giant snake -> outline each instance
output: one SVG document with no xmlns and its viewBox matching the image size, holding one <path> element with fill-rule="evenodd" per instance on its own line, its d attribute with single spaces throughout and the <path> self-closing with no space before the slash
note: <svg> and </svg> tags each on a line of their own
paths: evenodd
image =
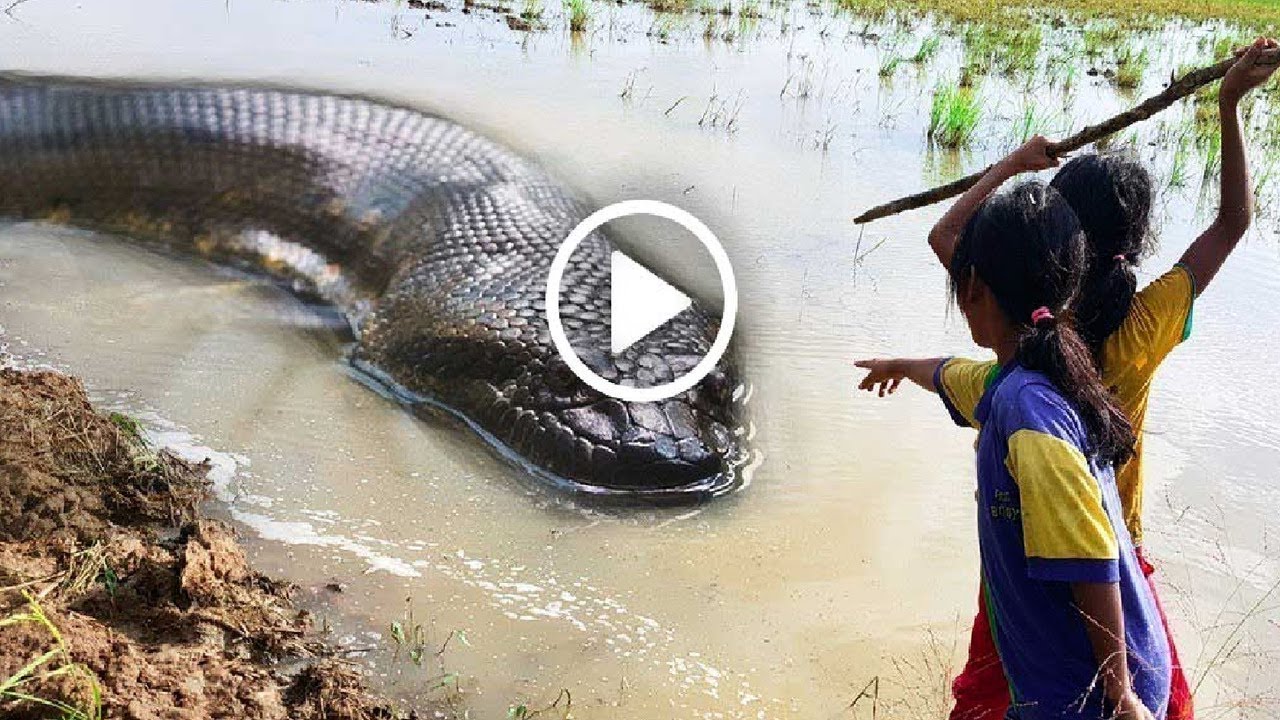
<svg viewBox="0 0 1280 720">
<path fill-rule="evenodd" d="M 611 496 L 658 498 L 701 498 L 735 486 L 744 452 L 739 420 L 741 385 L 729 359 L 687 392 L 660 403 L 624 402 L 598 394 L 570 372 L 549 341 L 543 298 L 550 262 L 563 238 L 588 214 L 588 207 L 537 165 L 449 119 L 372 99 L 253 86 L 133 83 L 0 75 L 0 215 L 18 219 L 50 220 L 153 242 L 266 272 L 302 293 L 320 297 L 341 309 L 356 334 L 350 364 L 414 408 L 447 410 L 536 478 L 574 491 Z M 616 244 L 607 227 L 592 233 L 571 258 L 562 283 L 561 316 L 568 338 L 582 360 L 605 379 L 640 388 L 665 383 L 691 369 L 711 346 L 719 320 L 698 303 L 620 354 L 609 349 L 609 257 Z"/>
</svg>

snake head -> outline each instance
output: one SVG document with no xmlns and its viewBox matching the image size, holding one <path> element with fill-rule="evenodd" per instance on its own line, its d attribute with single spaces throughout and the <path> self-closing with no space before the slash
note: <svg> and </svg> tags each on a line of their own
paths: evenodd
<svg viewBox="0 0 1280 720">
<path fill-rule="evenodd" d="M 658 402 L 628 402 L 592 393 L 577 393 L 584 401 L 561 409 L 542 417 L 556 441 L 556 470 L 586 491 L 656 497 L 666 495 L 713 494 L 735 486 L 743 452 L 739 435 L 738 404 L 735 398 L 743 392 L 730 365 L 724 362 L 690 390 Z M 580 353 L 586 365 L 602 377 L 642 387 L 663 384 L 689 371 L 701 357 L 658 352 L 660 346 L 649 345 L 619 357 L 598 353 Z"/>
</svg>

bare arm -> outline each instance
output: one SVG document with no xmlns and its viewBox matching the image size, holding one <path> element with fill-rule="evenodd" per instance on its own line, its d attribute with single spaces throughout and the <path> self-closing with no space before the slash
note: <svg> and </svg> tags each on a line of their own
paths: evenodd
<svg viewBox="0 0 1280 720">
<path fill-rule="evenodd" d="M 1224 78 L 1219 95 L 1219 108 L 1221 120 L 1221 158 L 1220 201 L 1217 216 L 1207 229 L 1188 247 L 1180 261 L 1192 274 L 1197 295 L 1211 282 L 1249 227 L 1254 211 L 1254 199 L 1250 183 L 1244 139 L 1239 114 L 1239 103 L 1247 92 L 1266 80 L 1276 70 L 1275 55 L 1280 54 L 1274 40 L 1260 38 L 1248 48 Z"/>
<path fill-rule="evenodd" d="M 964 228 L 986 199 L 1005 182 L 1019 173 L 1046 169 L 1058 165 L 1057 159 L 1050 156 L 1047 151 L 1049 141 L 1038 134 L 1007 156 L 991 166 L 978 182 L 957 199 L 929 233 L 929 244 L 944 267 L 949 269 L 954 249 Z"/>
<path fill-rule="evenodd" d="M 882 397 L 895 392 L 904 379 L 909 380 L 925 390 L 937 393 L 933 380 L 936 370 L 947 358 L 908 359 L 904 358 L 857 360 L 855 366 L 869 370 L 867 374 L 858 386 L 860 390 L 875 391 Z"/>
<path fill-rule="evenodd" d="M 1117 719 L 1138 720 L 1151 720 L 1153 715 L 1134 694 L 1128 662 L 1123 611 L 1118 583 L 1094 583 L 1078 582 L 1070 584 L 1077 607 L 1084 617 L 1085 626 L 1099 667 L 1099 682 L 1107 697 L 1114 705 Z"/>
</svg>

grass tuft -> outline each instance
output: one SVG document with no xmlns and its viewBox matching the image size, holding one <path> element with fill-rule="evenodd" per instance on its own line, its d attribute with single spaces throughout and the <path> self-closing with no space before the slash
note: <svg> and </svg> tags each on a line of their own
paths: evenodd
<svg viewBox="0 0 1280 720">
<path fill-rule="evenodd" d="M 23 590 L 27 604 L 25 610 L 16 612 L 0 621 L 0 628 L 31 623 L 43 629 L 52 639 L 52 647 L 0 682 L 0 711 L 35 706 L 45 708 L 47 716 L 67 720 L 99 720 L 102 716 L 102 689 L 94 673 L 82 664 L 74 662 L 69 649 L 60 631 L 47 615 L 35 596 Z M 41 696 L 36 685 L 50 681 L 69 682 L 72 691 L 62 698 Z"/>
<path fill-rule="evenodd" d="M 971 144 L 981 117 L 981 105 L 973 88 L 956 85 L 941 85 L 936 88 L 932 98 L 927 136 L 930 142 L 945 148 L 960 148 L 967 147 Z"/>
<path fill-rule="evenodd" d="M 592 15 L 590 4 L 590 0 L 564 0 L 564 7 L 569 20 L 569 28 L 571 32 L 582 32 L 587 29 Z"/>
<path fill-rule="evenodd" d="M 925 37 L 914 55 L 910 57 L 910 62 L 916 64 L 922 64 L 930 61 L 938 52 L 940 45 L 940 39 L 936 36 Z"/>
<path fill-rule="evenodd" d="M 1117 51 L 1116 58 L 1117 65 L 1113 81 L 1117 87 L 1125 89 L 1134 89 L 1140 86 L 1145 75 L 1149 62 L 1149 56 L 1145 47 L 1138 49 L 1132 44 L 1126 44 Z"/>
</svg>

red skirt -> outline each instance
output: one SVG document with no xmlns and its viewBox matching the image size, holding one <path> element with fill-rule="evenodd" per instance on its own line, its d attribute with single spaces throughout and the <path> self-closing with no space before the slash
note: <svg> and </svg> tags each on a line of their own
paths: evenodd
<svg viewBox="0 0 1280 720">
<path fill-rule="evenodd" d="M 952 690 L 955 702 L 949 720 L 1003 720 L 1010 701 L 1009 688 L 995 643 L 986 605 L 985 594 L 980 591 L 977 614 L 972 628 L 967 661 L 962 671 L 953 681 Z M 1169 641 L 1172 671 L 1170 700 L 1166 720 L 1194 720 L 1193 698 L 1177 652 L 1169 624 L 1152 579 L 1155 569 L 1146 559 L 1139 547 L 1137 554 L 1154 598 Z"/>
</svg>

